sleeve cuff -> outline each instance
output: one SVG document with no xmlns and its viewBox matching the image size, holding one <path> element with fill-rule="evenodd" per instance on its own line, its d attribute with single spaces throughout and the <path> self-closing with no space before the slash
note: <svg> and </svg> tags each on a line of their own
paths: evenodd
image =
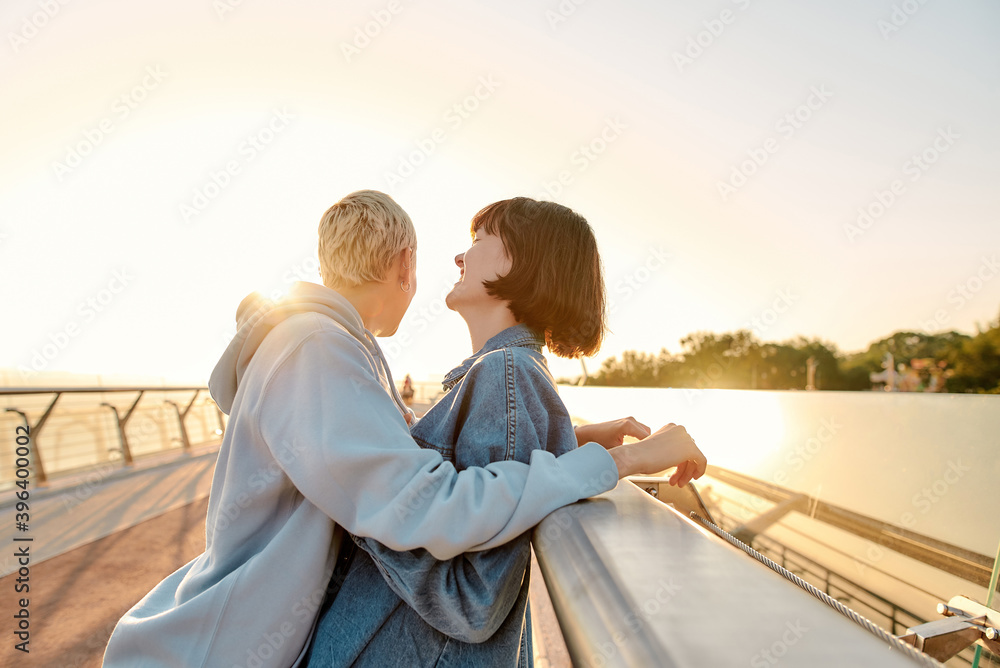
<svg viewBox="0 0 1000 668">
<path fill-rule="evenodd" d="M 615 488 L 619 478 L 617 466 L 610 454 L 602 445 L 594 442 L 589 442 L 557 458 L 566 474 L 579 483 L 579 498 L 586 498 L 600 494 Z"/>
</svg>

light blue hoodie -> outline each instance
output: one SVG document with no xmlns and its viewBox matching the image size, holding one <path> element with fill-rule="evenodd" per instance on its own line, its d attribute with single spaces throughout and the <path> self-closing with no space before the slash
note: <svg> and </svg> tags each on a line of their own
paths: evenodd
<svg viewBox="0 0 1000 668">
<path fill-rule="evenodd" d="M 309 638 L 346 528 L 355 535 L 374 538 L 395 551 L 423 547 L 440 560 L 500 545 L 526 531 L 556 508 L 615 487 L 618 472 L 610 455 L 598 444 L 589 444 L 557 458 L 542 450 L 535 451 L 529 466 L 512 460 L 458 472 L 435 451 L 417 447 L 409 435 L 402 404 L 378 345 L 351 304 L 332 289 L 309 283 L 296 283 L 288 298 L 275 304 L 244 300 L 238 313 L 238 331 L 213 372 L 209 386 L 215 401 L 231 416 L 218 457 L 207 514 L 205 552 L 162 581 L 117 623 L 103 659 L 106 667 L 259 668 L 297 666 Z"/>
</svg>

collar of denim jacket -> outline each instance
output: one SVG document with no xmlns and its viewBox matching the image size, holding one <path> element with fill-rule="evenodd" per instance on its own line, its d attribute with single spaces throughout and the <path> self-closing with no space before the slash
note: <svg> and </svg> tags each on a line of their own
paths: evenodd
<svg viewBox="0 0 1000 668">
<path fill-rule="evenodd" d="M 544 338 L 537 332 L 524 324 L 518 324 L 502 331 L 490 338 L 481 349 L 468 358 L 460 365 L 445 375 L 443 382 L 444 389 L 448 391 L 464 377 L 475 362 L 484 355 L 497 349 L 511 347 L 526 347 L 534 349 L 540 352 L 545 344 Z"/>
</svg>

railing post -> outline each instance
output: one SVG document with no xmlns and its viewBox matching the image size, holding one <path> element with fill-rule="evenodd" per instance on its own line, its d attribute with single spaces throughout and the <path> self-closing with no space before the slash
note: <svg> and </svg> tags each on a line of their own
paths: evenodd
<svg viewBox="0 0 1000 668">
<path fill-rule="evenodd" d="M 190 451 L 190 443 L 187 435 L 183 417 L 180 407 L 173 401 L 169 400 L 165 400 L 165 403 L 170 405 L 174 408 L 177 418 L 183 451 Z"/>
<path fill-rule="evenodd" d="M 184 420 L 193 405 L 201 390 L 197 390 L 183 411 L 180 408 L 176 402 L 169 400 L 164 401 L 173 406 L 177 415 L 182 444 L 184 451 L 190 451 L 191 447 Z"/>
<path fill-rule="evenodd" d="M 126 435 L 122 426 L 122 421 L 115 406 L 105 402 L 103 402 L 99 405 L 110 408 L 114 416 L 119 438 L 120 445 L 125 465 L 128 466 L 132 465 L 132 459 Z"/>
<path fill-rule="evenodd" d="M 52 401 L 43 413 L 35 425 L 31 425 L 29 420 L 26 414 L 20 410 L 7 408 L 7 411 L 16 413 L 21 415 L 29 429 L 30 433 L 29 435 L 33 444 L 32 453 L 34 461 L 36 477 L 39 484 L 43 484 L 47 482 L 47 477 L 38 446 L 38 436 L 51 415 L 56 404 L 60 398 L 63 392 L 57 391 Z"/>
<path fill-rule="evenodd" d="M 38 484 L 44 484 L 47 479 L 41 457 L 38 451 L 36 433 L 38 431 L 31 426 L 28 416 L 24 412 L 14 408 L 7 408 L 5 412 L 12 412 L 20 415 L 29 431 L 28 437 L 33 446 L 30 451 L 31 455 L 31 459 L 35 472 L 36 479 Z"/>
<path fill-rule="evenodd" d="M 122 448 L 125 465 L 129 466 L 133 465 L 133 459 L 127 437 L 125 431 L 125 427 L 132 416 L 137 405 L 146 391 L 141 389 L 137 397 L 124 416 L 120 418 L 117 407 L 105 402 L 100 405 L 109 407 L 114 414 L 118 428 L 120 441 Z"/>
</svg>

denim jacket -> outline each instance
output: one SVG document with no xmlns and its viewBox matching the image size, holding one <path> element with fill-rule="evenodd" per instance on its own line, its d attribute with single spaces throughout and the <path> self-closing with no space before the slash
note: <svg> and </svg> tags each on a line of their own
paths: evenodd
<svg viewBox="0 0 1000 668">
<path fill-rule="evenodd" d="M 354 537 L 359 547 L 340 589 L 319 622 L 310 651 L 309 666 L 505 666 L 523 668 L 533 666 L 528 600 L 530 545 L 528 532 L 503 545 L 486 551 L 466 553 L 447 561 L 438 561 L 425 550 L 392 551 L 373 539 Z M 415 424 L 410 433 L 420 446 L 437 450 L 459 470 L 502 460 L 529 461 L 534 450 L 546 449 L 557 456 L 577 447 L 573 427 L 540 350 L 544 342 L 532 329 L 518 324 L 492 337 L 483 348 L 445 376 L 444 385 L 448 393 Z"/>
</svg>

